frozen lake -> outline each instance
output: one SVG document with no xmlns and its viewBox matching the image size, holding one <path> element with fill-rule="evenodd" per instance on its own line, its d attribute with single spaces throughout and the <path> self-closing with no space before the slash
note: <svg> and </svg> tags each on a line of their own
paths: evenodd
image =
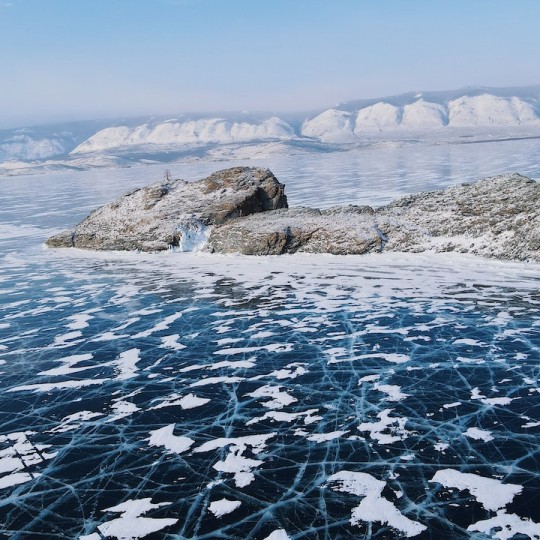
<svg viewBox="0 0 540 540">
<path fill-rule="evenodd" d="M 491 261 L 454 255 L 292 256 L 257 258 L 174 253 L 154 255 L 99 253 L 42 249 L 47 236 L 77 222 L 92 209 L 134 187 L 161 180 L 165 166 L 148 167 L 0 178 L 0 533 L 10 538 L 284 539 L 363 538 L 537 538 L 540 534 L 540 367 L 540 265 Z M 290 205 L 384 204 L 399 195 L 515 171 L 540 179 L 540 140 L 372 149 L 346 153 L 272 158 L 239 164 L 269 167 L 287 187 Z M 196 179 L 239 162 L 167 164 L 175 178 Z"/>
</svg>

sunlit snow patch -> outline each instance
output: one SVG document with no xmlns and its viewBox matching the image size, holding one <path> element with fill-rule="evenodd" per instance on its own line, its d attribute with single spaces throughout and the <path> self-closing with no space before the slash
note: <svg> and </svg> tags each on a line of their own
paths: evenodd
<svg viewBox="0 0 540 540">
<path fill-rule="evenodd" d="M 177 436 L 173 434 L 175 424 L 171 424 L 161 428 L 150 432 L 149 445 L 152 446 L 164 447 L 168 451 L 172 453 L 177 453 L 179 454 L 189 449 L 194 443 L 193 439 L 183 436 Z"/>
<path fill-rule="evenodd" d="M 437 482 L 447 488 L 455 488 L 461 490 L 468 490 L 474 498 L 488 510 L 497 510 L 502 508 L 509 504 L 514 498 L 518 494 L 523 490 L 523 486 L 515 484 L 502 484 L 500 480 L 485 477 L 470 473 L 463 473 L 459 471 L 451 469 L 444 469 L 437 472 L 429 482 Z"/>
<path fill-rule="evenodd" d="M 51 446 L 49 445 L 35 444 L 30 441 L 29 437 L 35 433 L 31 431 L 18 432 L 0 436 L 0 447 L 7 443 L 8 447 L 0 450 L 0 489 L 10 487 L 28 482 L 41 475 L 28 469 L 34 465 L 37 465 L 56 456 L 56 452 L 48 453 L 44 451 Z"/>
<path fill-rule="evenodd" d="M 361 522 L 377 522 L 388 525 L 398 530 L 407 537 L 416 536 L 426 529 L 424 525 L 406 517 L 396 508 L 394 504 L 382 496 L 382 492 L 386 485 L 384 481 L 378 480 L 369 474 L 344 470 L 329 477 L 329 482 L 336 482 L 330 486 L 335 491 L 347 492 L 364 498 L 357 507 L 353 509 L 350 522 L 355 525 Z"/>
<path fill-rule="evenodd" d="M 103 512 L 108 512 L 121 513 L 121 517 L 106 522 L 98 526 L 98 532 L 83 536 L 79 536 L 80 540 L 98 540 L 102 538 L 115 538 L 121 540 L 133 540 L 141 538 L 175 524 L 179 520 L 168 518 L 149 518 L 141 516 L 151 510 L 169 504 L 164 502 L 156 504 L 151 503 L 151 497 L 138 500 L 128 500 L 111 508 L 106 508 Z"/>
<path fill-rule="evenodd" d="M 232 501 L 224 498 L 217 501 L 212 502 L 209 506 L 209 511 L 213 513 L 217 517 L 221 517 L 232 512 L 241 505 L 241 501 Z"/>
</svg>

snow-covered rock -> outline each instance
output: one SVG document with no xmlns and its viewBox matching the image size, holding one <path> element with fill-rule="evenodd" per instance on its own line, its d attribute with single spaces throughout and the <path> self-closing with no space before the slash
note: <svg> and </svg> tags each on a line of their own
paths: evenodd
<svg viewBox="0 0 540 540">
<path fill-rule="evenodd" d="M 378 232 L 373 215 L 374 211 L 369 207 L 350 206 L 333 208 L 322 210 L 307 208 L 298 208 L 272 212 L 265 216 L 255 215 L 248 219 L 235 220 L 226 226 L 220 227 L 212 231 L 206 249 L 213 252 L 226 253 L 240 253 L 248 255 L 272 255 L 297 252 L 341 254 L 359 254 L 381 251 L 382 239 Z"/>
<path fill-rule="evenodd" d="M 375 210 L 370 207 L 346 207 L 323 210 L 301 208 L 254 215 L 231 221 L 213 229 L 206 247 L 209 251 L 255 255 L 266 255 L 298 252 L 344 254 L 361 254 L 384 251 L 413 252 L 431 251 L 440 252 L 454 251 L 501 259 L 540 261 L 540 184 L 518 174 L 489 178 L 473 184 L 456 186 L 443 191 L 423 193 L 401 198 L 388 205 Z"/>
<path fill-rule="evenodd" d="M 48 239 L 48 247 L 72 247 L 101 250 L 126 250 L 159 251 L 175 248 L 182 250 L 197 249 L 208 235 L 208 228 L 234 218 L 260 212 L 286 207 L 287 201 L 283 187 L 268 169 L 239 167 L 216 172 L 206 179 L 191 183 L 180 180 L 166 180 L 127 193 L 114 202 L 97 209 L 72 230 L 65 231 Z"/>
<path fill-rule="evenodd" d="M 469 253 L 497 259 L 529 260 L 540 262 L 540 183 L 516 173 L 488 178 L 472 184 L 463 184 L 440 191 L 417 194 L 400 198 L 388 205 L 377 210 L 377 217 L 380 228 L 389 237 L 384 250 L 416 252 L 425 251 Z"/>
<path fill-rule="evenodd" d="M 199 182 L 168 181 L 136 190 L 93 212 L 74 229 L 50 238 L 46 243 L 51 247 L 76 247 L 92 249 L 159 251 L 173 247 L 185 249 L 202 249 L 212 252 L 254 255 L 272 255 L 298 252 L 344 254 L 360 254 L 383 251 L 416 252 L 428 251 L 443 252 L 454 251 L 501 259 L 540 261 L 540 183 L 518 174 L 497 176 L 474 183 L 455 186 L 442 191 L 422 193 L 400 198 L 388 205 L 379 208 L 348 206 L 322 210 L 306 208 L 288 209 L 284 189 L 270 171 L 263 169 L 235 168 L 218 172 Z"/>
</svg>

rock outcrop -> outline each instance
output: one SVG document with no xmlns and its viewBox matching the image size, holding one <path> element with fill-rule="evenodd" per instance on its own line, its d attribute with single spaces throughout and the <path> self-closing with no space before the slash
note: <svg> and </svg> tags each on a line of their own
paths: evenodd
<svg viewBox="0 0 540 540">
<path fill-rule="evenodd" d="M 400 198 L 388 205 L 378 208 L 349 206 L 322 210 L 300 208 L 255 215 L 229 222 L 213 229 L 206 246 L 208 251 L 262 255 L 299 252 L 341 254 L 361 254 L 384 251 L 407 252 L 421 252 L 425 251 L 446 252 L 453 251 L 503 259 L 540 261 L 540 184 L 519 174 L 489 178 L 470 185 L 458 185 L 443 191 L 421 193 Z"/>
<path fill-rule="evenodd" d="M 298 208 L 262 214 L 255 214 L 244 219 L 237 219 L 212 230 L 205 249 L 212 252 L 233 253 L 237 252 L 250 255 L 268 255 L 299 252 L 337 254 L 360 254 L 381 251 L 386 239 L 377 226 L 372 207 L 345 206 L 322 210 L 307 208 Z"/>
<path fill-rule="evenodd" d="M 457 185 L 442 191 L 417 194 L 401 198 L 376 212 L 382 230 L 387 232 L 388 240 L 384 250 L 415 252 L 430 250 L 440 252 L 454 251 L 501 259 L 540 261 L 540 183 L 518 174 L 488 178 L 472 184 Z"/>
<path fill-rule="evenodd" d="M 323 210 L 304 208 L 288 209 L 283 185 L 278 182 L 269 170 L 236 168 L 218 172 L 206 179 L 191 184 L 175 181 L 156 184 L 130 193 L 92 213 L 73 230 L 51 238 L 47 243 L 50 247 L 71 246 L 94 249 L 134 249 L 156 251 L 176 246 L 185 251 L 198 247 L 210 252 L 267 255 L 299 252 L 341 254 L 360 254 L 385 251 L 418 252 L 428 251 L 443 252 L 454 251 L 501 259 L 540 261 L 540 184 L 519 174 L 499 176 L 438 191 L 405 196 L 381 208 L 346 206 Z"/>
<path fill-rule="evenodd" d="M 205 242 L 211 226 L 222 224 L 228 220 L 258 212 L 262 212 L 288 207 L 283 187 L 268 169 L 238 167 L 217 172 L 199 182 L 187 182 L 180 180 L 168 180 L 131 191 L 111 203 L 101 207 L 93 212 L 72 230 L 66 231 L 47 240 L 48 247 L 73 247 L 98 250 L 126 250 L 161 251 L 176 247 L 188 251 Z"/>
</svg>

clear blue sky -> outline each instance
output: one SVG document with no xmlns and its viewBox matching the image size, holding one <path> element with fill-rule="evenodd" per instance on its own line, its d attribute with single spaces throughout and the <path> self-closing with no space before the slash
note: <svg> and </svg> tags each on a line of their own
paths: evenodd
<svg viewBox="0 0 540 540">
<path fill-rule="evenodd" d="M 174 114 L 185 111 L 263 110 L 272 111 L 303 110 L 330 106 L 342 101 L 395 94 L 408 91 L 453 89 L 468 85 L 520 86 L 540 83 L 540 0 L 0 0 L 0 128 L 68 119 L 103 118 L 143 114 Z"/>
</svg>

